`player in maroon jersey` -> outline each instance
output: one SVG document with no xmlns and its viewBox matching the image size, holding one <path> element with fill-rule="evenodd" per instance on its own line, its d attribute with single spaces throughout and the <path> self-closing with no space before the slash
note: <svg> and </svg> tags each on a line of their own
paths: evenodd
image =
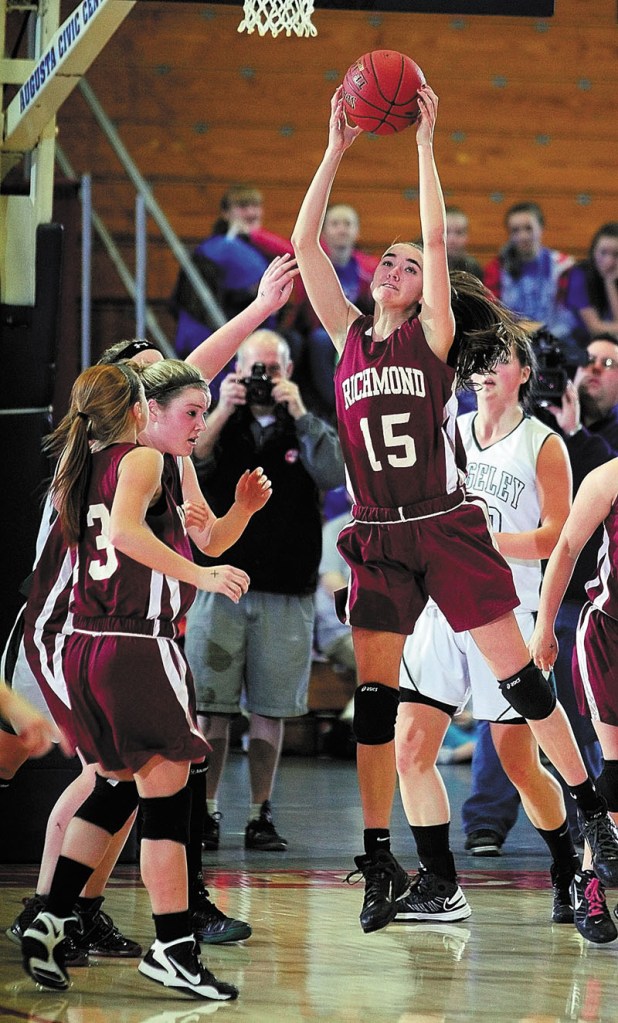
<svg viewBox="0 0 618 1023">
<path fill-rule="evenodd" d="M 334 376 L 338 425 L 353 500 L 352 523 L 340 534 L 339 547 L 352 572 L 345 610 L 352 629 L 359 681 L 354 712 L 359 782 L 365 827 L 365 855 L 355 858 L 358 871 L 366 879 L 361 925 L 366 932 L 385 926 L 396 916 L 396 900 L 404 895 L 410 880 L 390 851 L 389 825 L 395 786 L 394 728 L 397 713 L 399 668 L 403 645 L 429 595 L 433 597 L 455 631 L 469 630 L 510 703 L 529 722 L 536 738 L 571 787 L 583 814 L 597 865 L 607 880 L 618 881 L 618 833 L 586 772 L 566 718 L 547 679 L 532 663 L 512 610 L 518 603 L 508 566 L 494 548 L 481 509 L 467 502 L 462 485 L 463 456 L 455 422 L 455 361 L 460 380 L 468 380 L 472 366 L 481 373 L 484 346 L 486 367 L 505 355 L 520 327 L 470 275 L 459 274 L 453 291 L 447 263 L 444 201 L 432 149 L 438 99 L 428 85 L 419 90 L 420 116 L 416 132 L 422 245 L 395 242 L 384 254 L 373 277 L 374 317 L 364 317 L 345 297 L 328 256 L 319 244 L 320 230 L 341 158 L 362 132 L 346 122 L 341 87 L 332 98 L 327 148 L 300 209 L 292 240 L 308 297 L 341 356 Z M 434 835 L 427 835 L 427 850 L 418 849 L 421 860 L 433 853 Z M 470 298 L 476 323 L 460 319 Z"/>
<path fill-rule="evenodd" d="M 48 590 L 41 604 L 45 609 L 45 619 L 38 622 L 37 648 L 33 650 L 35 659 L 35 678 L 27 663 L 18 619 L 6 652 L 7 660 L 16 662 L 10 682 L 38 706 L 42 700 L 40 685 L 46 689 L 47 705 L 53 707 L 64 695 L 59 647 L 64 641 L 61 633 L 71 631 L 68 617 L 68 596 L 71 580 L 71 567 L 52 538 L 53 550 L 45 545 L 54 514 L 48 500 L 37 540 L 37 555 L 46 556 Z M 101 910 L 105 885 L 130 832 L 133 820 L 130 816 L 125 827 L 112 838 L 108 850 L 78 901 L 80 925 L 67 939 L 65 951 L 68 965 L 88 965 L 88 952 L 101 956 L 135 957 L 141 955 L 141 947 L 118 930 L 109 916 Z M 214 376 L 229 359 L 241 341 L 270 314 L 288 301 L 298 272 L 293 258 L 285 255 L 273 259 L 262 278 L 255 299 L 235 317 L 216 331 L 192 352 L 186 361 L 197 367 L 207 380 Z M 195 934 L 200 942 L 215 944 L 246 939 L 252 932 L 247 923 L 224 914 L 211 900 L 202 875 L 201 847 L 206 798 L 205 767 L 199 763 L 191 767 L 189 783 L 192 793 L 190 840 L 187 849 L 191 909 Z M 50 814 L 36 892 L 33 897 L 24 900 L 24 908 L 6 930 L 7 937 L 19 944 L 25 930 L 45 901 L 66 827 L 75 811 L 90 794 L 95 781 L 94 766 L 90 765 L 64 790 Z M 159 349 L 146 340 L 124 340 L 106 349 L 99 361 L 106 364 L 127 361 L 144 368 L 163 358 Z M 29 755 L 28 747 L 0 721 L 0 774 L 9 782 Z"/>
<path fill-rule="evenodd" d="M 51 489 L 60 515 L 51 530 L 60 529 L 75 555 L 71 604 L 72 628 L 63 652 L 63 670 L 72 712 L 61 722 L 87 762 L 95 762 L 102 782 L 76 813 L 87 829 L 68 827 L 46 906 L 24 933 L 22 945 L 25 969 L 44 986 L 62 989 L 69 985 L 62 958 L 62 941 L 76 898 L 114 834 L 126 820 L 126 809 L 104 798 L 105 778 L 111 775 L 121 784 L 136 781 L 144 823 L 141 846 L 142 875 L 152 901 L 157 938 L 140 964 L 139 971 L 152 980 L 200 998 L 223 1000 L 237 997 L 236 988 L 218 981 L 199 962 L 187 904 L 186 842 L 191 802 L 186 786 L 190 763 L 203 759 L 208 747 L 195 722 L 193 683 L 183 653 L 176 642 L 177 622 L 190 604 L 197 587 L 211 589 L 238 601 L 248 586 L 247 574 L 228 565 L 204 570 L 192 562 L 187 531 L 198 546 L 220 553 L 236 540 L 251 517 L 268 500 L 270 484 L 259 469 L 240 478 L 233 508 L 218 520 L 203 500 L 190 458 L 208 406 L 208 388 L 198 371 L 182 362 L 162 361 L 151 367 L 149 405 L 136 372 L 126 365 L 91 367 L 74 384 L 70 411 L 52 436 L 51 449 L 64 445 Z M 141 433 L 150 447 L 135 445 Z"/>
<path fill-rule="evenodd" d="M 596 782 L 598 791 L 602 793 L 612 814 L 618 814 L 618 459 L 614 459 L 590 472 L 581 484 L 558 542 L 548 562 L 542 585 L 537 623 L 529 644 L 531 653 L 538 667 L 549 671 L 557 658 L 558 646 L 554 629 L 556 617 L 580 553 L 599 525 L 603 528 L 596 575 L 586 585 L 588 601 L 581 610 L 573 655 L 573 681 L 581 713 L 590 716 L 603 752 L 603 769 Z M 572 897 L 576 914 L 592 918 L 600 930 L 608 927 L 602 884 L 594 871 L 590 852 L 586 849 L 581 872 L 573 880 Z"/>
</svg>

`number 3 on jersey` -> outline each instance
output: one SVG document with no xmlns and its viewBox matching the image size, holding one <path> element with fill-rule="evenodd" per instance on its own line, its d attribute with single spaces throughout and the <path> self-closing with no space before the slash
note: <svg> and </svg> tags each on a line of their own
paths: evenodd
<svg viewBox="0 0 618 1023">
<path fill-rule="evenodd" d="M 115 549 L 109 540 L 110 512 L 104 504 L 94 504 L 89 507 L 87 515 L 87 526 L 92 527 L 98 519 L 101 523 L 101 529 L 96 538 L 96 548 L 106 553 L 105 560 L 91 561 L 88 567 L 88 573 L 93 580 L 109 579 L 118 567 L 118 560 Z"/>
<path fill-rule="evenodd" d="M 407 468 L 412 466 L 416 463 L 417 457 L 414 439 L 408 434 L 395 435 L 394 428 L 408 423 L 410 419 L 410 413 L 381 415 L 382 438 L 375 438 L 376 443 L 380 443 L 386 450 L 388 463 L 393 467 L 400 468 Z M 360 425 L 372 469 L 377 472 L 382 470 L 382 462 L 376 455 L 374 440 L 370 433 L 368 419 L 364 416 L 360 421 Z"/>
</svg>

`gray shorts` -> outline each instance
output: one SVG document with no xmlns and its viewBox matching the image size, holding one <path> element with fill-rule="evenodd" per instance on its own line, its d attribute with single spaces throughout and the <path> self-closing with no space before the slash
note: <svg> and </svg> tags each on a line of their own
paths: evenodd
<svg viewBox="0 0 618 1023">
<path fill-rule="evenodd" d="M 283 718 L 301 716 L 307 712 L 307 694 L 311 667 L 315 610 L 313 596 L 289 596 L 249 590 L 237 605 L 221 594 L 199 592 L 187 616 L 185 651 L 194 677 L 199 715 L 239 713 L 243 691 L 242 707 L 249 711 L 267 717 Z"/>
</svg>

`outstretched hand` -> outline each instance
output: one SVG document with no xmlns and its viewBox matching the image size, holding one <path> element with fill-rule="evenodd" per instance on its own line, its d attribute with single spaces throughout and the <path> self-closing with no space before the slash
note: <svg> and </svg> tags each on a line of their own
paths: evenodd
<svg viewBox="0 0 618 1023">
<path fill-rule="evenodd" d="M 247 513 L 252 514 L 264 507 L 272 494 L 272 484 L 270 480 L 265 474 L 262 468 L 258 467 L 251 472 L 247 469 L 240 478 L 235 491 L 235 500 Z"/>
<path fill-rule="evenodd" d="M 340 85 L 331 99 L 331 113 L 329 123 L 329 148 L 334 151 L 342 153 L 348 148 L 363 131 L 360 127 L 350 125 L 347 120 L 344 102 L 344 94 L 343 85 Z"/>
<path fill-rule="evenodd" d="M 258 288 L 257 300 L 264 305 L 264 318 L 282 307 L 290 298 L 294 284 L 294 279 L 299 273 L 295 258 L 289 252 L 274 258 L 262 276 Z"/>
<path fill-rule="evenodd" d="M 437 117 L 438 98 L 429 85 L 423 84 L 418 91 L 418 102 L 420 114 L 416 136 L 417 145 L 432 145 L 435 125 Z"/>
</svg>

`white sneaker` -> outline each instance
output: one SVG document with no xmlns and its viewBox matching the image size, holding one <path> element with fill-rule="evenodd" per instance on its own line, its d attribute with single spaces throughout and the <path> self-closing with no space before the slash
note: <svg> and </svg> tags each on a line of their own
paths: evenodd
<svg viewBox="0 0 618 1023">
<path fill-rule="evenodd" d="M 139 972 L 148 978 L 167 987 L 181 991 L 196 998 L 219 1000 L 235 1000 L 238 996 L 238 990 L 235 986 L 217 980 L 212 973 L 205 968 L 199 959 L 197 945 L 195 938 L 191 935 L 165 943 L 155 940 L 138 967 Z"/>
<path fill-rule="evenodd" d="M 439 877 L 421 868 L 408 893 L 397 899 L 395 922 L 401 922 L 421 920 L 430 920 L 455 922 L 468 918 L 472 912 L 463 892 L 457 883 Z"/>
<path fill-rule="evenodd" d="M 44 909 L 34 919 L 24 932 L 21 945 L 24 970 L 37 982 L 45 987 L 58 990 L 63 990 L 69 987 L 69 977 L 64 964 L 64 952 L 62 946 L 65 936 L 65 928 L 68 923 L 77 921 L 76 917 L 59 918 Z"/>
</svg>

